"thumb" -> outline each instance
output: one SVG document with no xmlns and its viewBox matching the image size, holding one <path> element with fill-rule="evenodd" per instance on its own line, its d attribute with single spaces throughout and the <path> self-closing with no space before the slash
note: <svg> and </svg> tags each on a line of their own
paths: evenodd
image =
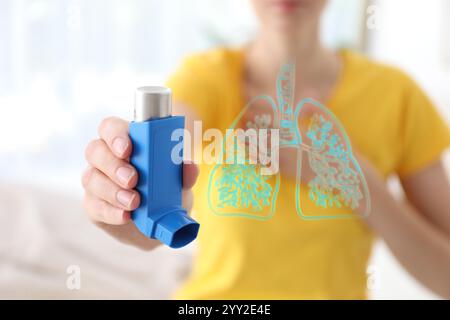
<svg viewBox="0 0 450 320">
<path fill-rule="evenodd" d="M 193 163 L 188 162 L 184 162 L 183 167 L 183 189 L 191 189 L 194 185 L 196 181 L 199 174 L 199 169 L 197 165 Z"/>
</svg>

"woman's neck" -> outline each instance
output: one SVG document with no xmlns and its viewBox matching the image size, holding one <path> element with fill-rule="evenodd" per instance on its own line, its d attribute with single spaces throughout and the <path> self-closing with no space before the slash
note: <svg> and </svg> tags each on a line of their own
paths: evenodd
<svg viewBox="0 0 450 320">
<path fill-rule="evenodd" d="M 279 29 L 272 28 L 268 29 L 261 28 L 261 31 L 256 39 L 254 48 L 262 59 L 270 60 L 274 63 L 282 64 L 295 62 L 300 66 L 302 61 L 310 61 L 323 49 L 319 39 L 319 26 L 315 24 L 310 24 L 295 28 L 286 27 Z M 288 29 L 290 29 L 296 30 L 294 31 Z"/>
<path fill-rule="evenodd" d="M 279 70 L 280 66 L 287 63 L 295 63 L 297 75 L 297 87 L 316 88 L 320 91 L 325 91 L 334 85 L 341 71 L 341 64 L 336 54 L 322 45 L 320 41 L 319 30 L 319 25 L 313 25 L 300 28 L 295 32 L 282 32 L 267 30 L 262 30 L 254 42 L 250 44 L 246 53 L 246 69 L 247 78 L 253 85 L 262 89 L 267 89 L 268 86 L 272 86 Z M 326 91 L 319 95 L 327 95 Z"/>
</svg>

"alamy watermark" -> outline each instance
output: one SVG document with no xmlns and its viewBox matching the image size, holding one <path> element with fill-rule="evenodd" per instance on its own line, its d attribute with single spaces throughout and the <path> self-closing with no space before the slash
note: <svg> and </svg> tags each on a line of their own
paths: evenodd
<svg viewBox="0 0 450 320">
<path fill-rule="evenodd" d="M 373 31 L 380 31 L 382 28 L 382 13 L 381 6 L 377 4 L 372 4 L 367 7 L 366 14 L 367 14 L 366 25 L 367 29 Z"/>
<path fill-rule="evenodd" d="M 68 290 L 80 290 L 81 288 L 81 270 L 80 266 L 76 265 L 70 265 L 66 268 L 66 272 L 68 276 L 66 280 L 66 286 Z"/>
<path fill-rule="evenodd" d="M 279 172 L 279 150 L 280 138 L 279 129 L 227 129 L 224 136 L 220 130 L 212 128 L 208 129 L 203 133 L 202 121 L 194 121 L 194 135 L 192 135 L 187 129 L 178 129 L 172 132 L 171 140 L 178 142 L 172 150 L 171 157 L 173 163 L 179 164 L 186 160 L 190 161 L 197 164 L 207 164 L 211 165 L 223 164 L 262 165 L 261 170 L 261 175 L 273 175 Z M 210 142 L 204 149 L 203 142 Z"/>
</svg>

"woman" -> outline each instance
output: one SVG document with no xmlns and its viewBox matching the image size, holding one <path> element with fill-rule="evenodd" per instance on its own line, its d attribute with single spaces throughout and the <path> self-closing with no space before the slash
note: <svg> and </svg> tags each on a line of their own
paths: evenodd
<svg viewBox="0 0 450 320">
<path fill-rule="evenodd" d="M 275 95 L 275 81 L 280 65 L 295 58 L 297 68 L 296 97 L 312 97 L 329 107 L 346 128 L 367 181 L 372 201 L 372 211 L 367 219 L 308 221 L 299 220 L 292 205 L 295 191 L 295 181 L 284 178 L 283 192 L 279 195 L 276 212 L 272 220 L 265 222 L 248 219 L 218 217 L 212 214 L 203 195 L 207 189 L 208 171 L 191 164 L 184 164 L 184 206 L 190 209 L 194 205 L 196 217 L 201 224 L 194 270 L 188 282 L 177 294 L 177 298 L 238 299 L 357 299 L 366 298 L 366 268 L 375 234 L 383 238 L 403 266 L 420 281 L 438 294 L 450 298 L 450 208 L 449 185 L 440 157 L 450 142 L 449 130 L 427 98 L 412 80 L 396 69 L 375 63 L 348 51 L 333 52 L 323 46 L 319 39 L 319 23 L 327 0 L 251 0 L 261 25 L 257 37 L 244 50 L 219 49 L 190 57 L 169 81 L 168 86 L 173 89 L 176 113 L 186 115 L 188 128 L 196 118 L 203 121 L 203 128 L 227 128 L 249 99 L 263 93 Z M 128 122 L 115 118 L 107 118 L 99 127 L 100 138 L 90 143 L 86 150 L 86 158 L 90 165 L 83 176 L 83 185 L 86 190 L 85 208 L 92 220 L 119 240 L 147 250 L 153 249 L 160 244 L 141 235 L 130 221 L 130 211 L 139 206 L 139 196 L 133 189 L 139 177 L 128 161 L 132 146 L 128 136 Z M 386 187 L 385 180 L 389 174 L 398 174 L 407 198 L 402 202 L 395 200 Z M 296 162 L 287 151 L 280 154 L 281 172 L 289 177 L 295 170 Z M 194 204 L 191 189 L 195 183 L 194 193 L 200 193 Z"/>
</svg>

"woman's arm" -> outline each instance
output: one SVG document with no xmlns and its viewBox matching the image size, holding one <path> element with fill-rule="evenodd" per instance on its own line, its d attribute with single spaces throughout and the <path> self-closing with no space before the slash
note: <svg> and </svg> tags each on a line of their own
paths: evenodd
<svg viewBox="0 0 450 320">
<path fill-rule="evenodd" d="M 403 204 L 394 199 L 387 189 L 383 180 L 375 169 L 367 160 L 360 158 L 360 162 L 366 177 L 372 200 L 372 211 L 368 218 L 368 223 L 385 241 L 399 261 L 412 275 L 429 288 L 438 294 L 446 298 L 450 298 L 450 185 L 442 163 L 437 163 L 409 177 L 401 179 L 407 198 Z"/>
</svg>

